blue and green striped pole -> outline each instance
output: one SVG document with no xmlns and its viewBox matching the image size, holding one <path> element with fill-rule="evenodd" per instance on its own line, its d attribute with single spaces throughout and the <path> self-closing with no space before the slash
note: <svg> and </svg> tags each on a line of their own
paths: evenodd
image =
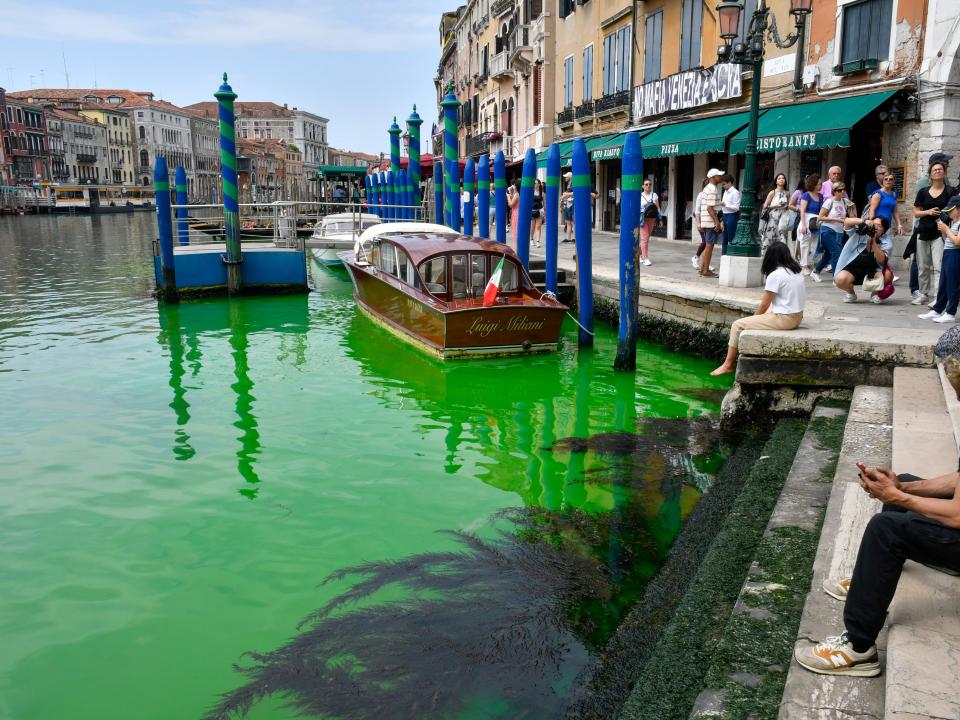
<svg viewBox="0 0 960 720">
<path fill-rule="evenodd" d="M 452 228 L 459 230 L 460 221 L 459 212 L 459 160 L 458 137 L 458 120 L 457 115 L 460 104 L 454 93 L 453 83 L 449 84 L 447 93 L 440 104 L 443 109 L 444 129 L 443 135 L 444 143 L 444 167 L 447 225 Z M 456 171 L 456 184 L 454 184 L 454 175 Z"/>
<path fill-rule="evenodd" d="M 547 168 L 544 211 L 546 215 L 545 221 L 546 231 L 545 235 L 546 273 L 546 291 L 557 293 L 558 233 L 559 205 L 561 169 L 559 145 L 552 143 L 548 151 L 547 158 Z"/>
<path fill-rule="evenodd" d="M 387 221 L 389 219 L 388 214 L 388 192 L 387 175 L 385 171 L 380 171 L 380 192 L 379 196 L 380 208 L 380 216 L 383 221 Z"/>
<path fill-rule="evenodd" d="M 472 157 L 466 160 L 464 172 L 464 189 L 467 193 L 467 200 L 464 206 L 463 217 L 464 221 L 463 230 L 463 234 L 469 236 L 473 235 L 474 200 L 475 196 L 474 190 L 475 174 L 475 163 Z"/>
<path fill-rule="evenodd" d="M 593 304 L 592 281 L 592 205 L 591 176 L 588 156 L 583 139 L 573 140 L 572 173 L 575 243 L 577 258 L 578 304 L 580 321 L 579 336 L 579 346 L 584 347 L 593 346 Z"/>
<path fill-rule="evenodd" d="M 629 132 L 625 139 L 622 158 L 620 238 L 619 248 L 620 258 L 619 280 L 620 284 L 620 308 L 617 352 L 614 364 L 614 370 L 636 370 L 638 296 L 637 291 L 637 244 L 639 236 L 641 198 L 643 178 L 643 160 L 641 143 L 637 132 Z"/>
<path fill-rule="evenodd" d="M 371 208 L 372 199 L 373 195 L 372 190 L 372 183 L 371 176 L 368 174 L 364 176 L 365 194 L 365 199 L 364 206 L 367 212 L 371 212 L 370 208 Z"/>
<path fill-rule="evenodd" d="M 529 147 L 525 154 L 522 170 L 518 217 L 518 225 L 516 233 L 517 253 L 520 260 L 525 269 L 529 270 L 530 238 L 531 230 L 534 186 L 536 178 L 536 152 Z"/>
<path fill-rule="evenodd" d="M 385 205 L 386 221 L 393 221 L 393 173 L 390 171 L 386 171 L 384 175 L 385 176 L 384 193 L 385 200 L 384 201 Z"/>
<path fill-rule="evenodd" d="M 388 131 L 390 138 L 390 170 L 396 175 L 400 170 L 400 136 L 402 131 L 397 123 L 395 115 L 393 121 Z"/>
<path fill-rule="evenodd" d="M 409 171 L 402 168 L 399 174 L 401 184 L 403 189 L 402 194 L 402 219 L 407 220 L 412 220 L 412 193 L 409 176 Z"/>
<path fill-rule="evenodd" d="M 178 245 L 189 245 L 188 211 L 186 206 L 188 202 L 187 180 L 184 167 L 178 165 L 175 170 L 175 186 L 177 210 L 178 240 Z"/>
<path fill-rule="evenodd" d="M 165 157 L 157 156 L 155 160 L 154 183 L 157 214 L 162 282 L 159 291 L 165 301 L 170 302 L 176 302 L 178 298 L 176 287 L 171 210 L 168 169 Z"/>
<path fill-rule="evenodd" d="M 412 177 L 412 173 L 409 168 L 404 171 L 406 194 L 406 216 L 407 220 L 411 221 L 415 220 L 415 188 Z"/>
<path fill-rule="evenodd" d="M 437 224 L 443 225 L 445 217 L 444 210 L 444 177 L 443 162 L 434 155 L 433 170 L 434 189 L 435 201 L 435 220 Z"/>
<path fill-rule="evenodd" d="M 227 81 L 227 72 L 223 73 L 223 83 L 214 95 L 218 102 L 221 155 L 221 173 L 223 192 L 225 233 L 226 237 L 226 251 L 224 262 L 227 266 L 227 276 L 228 292 L 233 295 L 241 290 L 242 280 L 240 265 L 242 261 L 240 235 L 235 130 L 234 102 L 237 96 Z"/>
<path fill-rule="evenodd" d="M 496 241 L 502 243 L 506 244 L 506 222 L 507 210 L 505 164 L 505 158 L 502 151 L 498 151 L 494 160 L 494 182 L 495 204 L 495 225 Z"/>
<path fill-rule="evenodd" d="M 479 237 L 489 239 L 490 235 L 489 215 L 490 199 L 490 173 L 489 158 L 486 154 L 479 158 L 477 174 L 477 197 L 478 229 L 477 234 Z"/>
<path fill-rule="evenodd" d="M 377 173 L 373 173 L 368 177 L 370 177 L 372 192 L 372 198 L 370 206 L 372 212 L 382 218 L 382 212 L 380 196 L 380 190 L 379 177 Z"/>
<path fill-rule="evenodd" d="M 413 187 L 413 198 L 414 212 L 413 219 L 416 219 L 416 209 L 420 204 L 420 189 L 422 180 L 421 159 L 421 146 L 420 129 L 423 121 L 417 112 L 415 104 L 412 112 L 406 121 L 408 135 L 410 139 L 408 153 L 408 170 L 410 174 L 410 180 Z"/>
</svg>

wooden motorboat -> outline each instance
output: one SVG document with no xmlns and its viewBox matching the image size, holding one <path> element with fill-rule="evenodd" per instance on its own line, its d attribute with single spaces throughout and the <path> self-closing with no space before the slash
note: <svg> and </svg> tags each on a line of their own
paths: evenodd
<svg viewBox="0 0 960 720">
<path fill-rule="evenodd" d="M 315 226 L 312 236 L 306 241 L 306 246 L 314 259 L 327 266 L 341 265 L 342 261 L 338 256 L 339 252 L 353 249 L 358 239 L 366 229 L 380 223 L 381 219 L 377 215 L 365 213 L 346 213 L 334 213 L 326 216 Z"/>
<path fill-rule="evenodd" d="M 553 297 L 539 292 L 511 248 L 495 241 L 463 236 L 447 227 L 424 223 L 388 223 L 375 226 L 363 232 L 354 250 L 338 253 L 353 280 L 358 307 L 377 323 L 409 342 L 443 359 L 476 356 L 496 356 L 556 351 L 567 307 Z M 490 305 L 484 306 L 484 295 L 502 260 L 499 288 L 488 293 Z"/>
</svg>

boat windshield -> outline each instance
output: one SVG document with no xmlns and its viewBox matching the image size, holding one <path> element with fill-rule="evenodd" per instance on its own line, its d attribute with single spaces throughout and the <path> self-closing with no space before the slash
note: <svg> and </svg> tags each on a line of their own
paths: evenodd
<svg viewBox="0 0 960 720">
<path fill-rule="evenodd" d="M 470 253 L 438 256 L 423 262 L 419 267 L 421 277 L 428 292 L 437 295 L 449 295 L 454 300 L 482 296 L 491 275 L 500 261 L 500 256 L 487 253 Z M 500 293 L 515 293 L 519 290 L 520 273 L 517 265 L 512 259 L 506 258 L 500 281 Z"/>
<path fill-rule="evenodd" d="M 341 234 L 355 232 L 360 232 L 379 223 L 377 220 L 363 220 L 358 222 L 349 220 L 341 220 L 337 221 L 325 221 L 320 228 L 323 235 Z"/>
</svg>

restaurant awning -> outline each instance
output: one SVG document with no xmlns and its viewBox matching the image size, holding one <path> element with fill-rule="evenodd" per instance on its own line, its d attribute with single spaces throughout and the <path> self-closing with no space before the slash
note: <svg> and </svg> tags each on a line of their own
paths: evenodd
<svg viewBox="0 0 960 720">
<path fill-rule="evenodd" d="M 368 170 L 367 166 L 351 166 L 329 165 L 323 165 L 318 168 L 318 172 L 322 178 L 344 177 L 355 176 L 361 177 L 366 175 Z"/>
<path fill-rule="evenodd" d="M 642 139 L 642 143 L 644 159 L 648 159 L 682 155 L 723 152 L 728 137 L 747 125 L 749 117 L 748 112 L 730 114 L 661 126 Z"/>
<path fill-rule="evenodd" d="M 561 160 L 561 165 L 568 165 L 572 155 L 573 140 L 571 140 L 559 143 L 559 147 Z M 540 168 L 546 168 L 547 157 L 549 150 L 549 146 L 548 148 L 538 153 L 536 157 L 537 161 L 537 166 Z"/>
<path fill-rule="evenodd" d="M 850 146 L 850 129 L 867 115 L 892 96 L 897 91 L 885 91 L 875 93 L 776 107 L 767 110 L 759 120 L 757 152 L 768 152 Z M 745 153 L 748 130 L 744 129 L 731 139 L 730 154 Z"/>
</svg>

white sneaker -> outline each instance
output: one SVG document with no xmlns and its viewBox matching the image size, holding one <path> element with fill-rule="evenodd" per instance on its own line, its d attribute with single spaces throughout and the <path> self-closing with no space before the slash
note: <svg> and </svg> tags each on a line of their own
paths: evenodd
<svg viewBox="0 0 960 720">
<path fill-rule="evenodd" d="M 833 266 L 831 265 L 827 265 L 824 271 L 827 272 L 832 272 L 833 270 Z"/>
<path fill-rule="evenodd" d="M 822 279 L 819 273 L 815 272 L 814 272 L 809 276 L 813 279 L 812 280 L 818 283 L 822 282 Z"/>
<path fill-rule="evenodd" d="M 932 309 L 933 308 L 935 307 L 936 303 L 936 298 L 928 303 L 928 307 Z"/>
<path fill-rule="evenodd" d="M 883 300 L 877 295 L 872 293 L 871 297 L 871 301 L 872 303 L 877 305 L 882 304 Z"/>
<path fill-rule="evenodd" d="M 644 266 L 651 266 L 652 264 L 652 262 L 647 258 L 645 258 L 641 261 Z"/>
<path fill-rule="evenodd" d="M 918 315 L 918 319 L 929 320 L 933 320 L 940 317 L 941 314 L 934 310 L 932 310 L 926 313 Z"/>
<path fill-rule="evenodd" d="M 957 321 L 954 315 L 948 313 L 944 313 L 932 321 L 939 323 L 952 323 Z"/>
<path fill-rule="evenodd" d="M 919 305 L 926 304 L 927 300 L 926 296 L 922 294 L 919 290 L 912 292 L 912 296 L 911 305 Z"/>
<path fill-rule="evenodd" d="M 900 279 L 899 276 L 894 275 L 893 280 L 892 278 L 891 284 L 894 284 Z"/>
<path fill-rule="evenodd" d="M 864 653 L 855 652 L 846 632 L 839 636 L 826 638 L 823 643 L 803 642 L 795 647 L 794 656 L 800 666 L 815 673 L 829 675 L 843 675 L 857 677 L 875 677 L 881 674 L 876 646 L 872 646 Z"/>
<path fill-rule="evenodd" d="M 857 297 L 855 293 L 851 292 L 852 293 L 845 293 L 843 300 L 844 303 L 853 303 L 857 302 Z"/>
<path fill-rule="evenodd" d="M 699 270 L 699 258 L 695 255 L 696 256 L 692 256 L 691 261 L 693 268 Z"/>
</svg>

